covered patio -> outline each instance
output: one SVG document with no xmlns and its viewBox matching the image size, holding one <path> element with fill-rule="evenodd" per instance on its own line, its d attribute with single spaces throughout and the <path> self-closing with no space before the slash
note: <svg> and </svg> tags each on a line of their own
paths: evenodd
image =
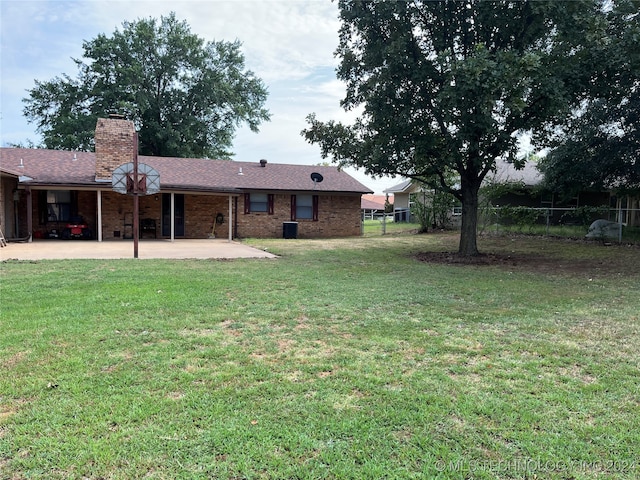
<svg viewBox="0 0 640 480">
<path fill-rule="evenodd" d="M 119 259 L 134 258 L 133 241 L 119 240 L 97 242 L 93 241 L 71 240 L 48 240 L 35 240 L 29 243 L 10 243 L 5 247 L 0 248 L 0 260 L 4 261 L 9 259 L 24 260 L 102 259 Z M 249 246 L 241 243 L 224 239 L 188 239 L 172 241 L 168 240 L 144 239 L 139 241 L 138 259 L 225 259 L 248 258 L 276 258 L 276 255 Z"/>
</svg>

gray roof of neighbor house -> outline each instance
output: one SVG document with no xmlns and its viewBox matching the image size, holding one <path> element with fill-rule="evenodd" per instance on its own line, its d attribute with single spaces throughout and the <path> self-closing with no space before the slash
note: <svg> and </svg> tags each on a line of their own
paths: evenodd
<svg viewBox="0 0 640 480">
<path fill-rule="evenodd" d="M 528 186 L 533 186 L 539 184 L 543 179 L 543 174 L 537 169 L 537 164 L 531 161 L 526 163 L 522 169 L 516 169 L 513 164 L 507 162 L 499 159 L 496 163 L 496 172 L 490 172 L 485 181 L 491 181 L 499 183 L 504 183 L 521 182 Z M 416 190 L 419 190 L 419 185 L 413 179 L 408 179 L 398 184 L 385 190 L 385 193 L 412 193 Z"/>
<path fill-rule="evenodd" d="M 139 156 L 139 162 L 149 165 L 159 173 L 161 189 L 170 190 L 234 193 L 256 190 L 273 191 L 314 191 L 332 193 L 371 193 L 371 190 L 337 167 L 305 165 L 279 164 L 268 162 L 263 166 L 258 162 L 243 162 L 224 160 Z M 37 149 L 0 148 L 0 164 L 3 170 L 20 173 L 24 184 L 78 187 L 104 187 L 105 183 L 96 181 L 96 162 L 95 153 Z M 311 173 L 321 173 L 323 181 L 315 184 L 311 177 Z"/>
<path fill-rule="evenodd" d="M 535 162 L 530 161 L 525 163 L 524 167 L 521 169 L 516 169 L 513 164 L 500 160 L 496 162 L 496 171 L 489 174 L 486 178 L 498 183 L 510 183 L 521 182 L 527 186 L 533 186 L 539 184 L 543 179 L 543 174 L 539 171 Z"/>
<path fill-rule="evenodd" d="M 415 180 L 409 179 L 403 182 L 386 189 L 383 193 L 411 193 L 415 190 L 419 190 L 419 187 L 417 187 Z"/>
</svg>

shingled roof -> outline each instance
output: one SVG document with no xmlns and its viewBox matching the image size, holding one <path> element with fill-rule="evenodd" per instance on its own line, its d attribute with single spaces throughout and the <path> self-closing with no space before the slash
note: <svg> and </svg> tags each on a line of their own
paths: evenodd
<svg viewBox="0 0 640 480">
<path fill-rule="evenodd" d="M 139 156 L 139 162 L 153 167 L 160 175 L 161 190 L 176 190 L 225 193 L 238 193 L 255 190 L 272 191 L 313 191 L 332 193 L 372 193 L 370 189 L 336 167 L 322 166 L 282 164 L 267 162 L 264 167 L 258 162 L 244 162 L 220 160 Z M 67 186 L 72 187 L 104 187 L 106 183 L 96 181 L 96 158 L 94 153 L 39 149 L 0 148 L 0 164 L 4 170 L 18 173 L 23 176 L 23 183 L 33 185 Z M 322 182 L 314 184 L 310 174 L 315 172 L 320 173 L 323 178 Z"/>
<path fill-rule="evenodd" d="M 527 186 L 534 186 L 539 184 L 543 179 L 543 174 L 537 169 L 537 163 L 530 161 L 525 163 L 524 167 L 520 169 L 516 169 L 513 164 L 501 160 L 496 163 L 496 171 L 488 176 L 493 182 L 502 183 L 508 183 L 521 182 Z"/>
<path fill-rule="evenodd" d="M 374 210 L 384 210 L 387 199 L 387 195 L 378 195 L 366 194 L 361 197 L 361 209 Z M 393 203 L 393 195 L 390 195 L 389 203 Z"/>
</svg>

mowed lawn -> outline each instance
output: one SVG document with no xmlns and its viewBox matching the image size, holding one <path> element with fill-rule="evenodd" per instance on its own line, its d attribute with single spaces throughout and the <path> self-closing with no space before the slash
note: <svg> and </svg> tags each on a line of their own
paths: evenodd
<svg viewBox="0 0 640 480">
<path fill-rule="evenodd" d="M 10 262 L 0 263 L 0 478 L 311 479 L 446 478 L 633 479 L 640 475 L 640 248 L 529 237 L 481 237 L 479 247 L 497 260 L 484 266 L 418 261 L 418 253 L 455 250 L 457 237 L 451 234 L 425 234 L 317 241 L 295 240 L 255 240 L 249 243 L 281 256 L 270 260 L 110 260 Z"/>
</svg>

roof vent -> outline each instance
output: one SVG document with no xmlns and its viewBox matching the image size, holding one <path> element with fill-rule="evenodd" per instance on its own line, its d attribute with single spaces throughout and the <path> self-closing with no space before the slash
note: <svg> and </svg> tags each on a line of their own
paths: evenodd
<svg viewBox="0 0 640 480">
<path fill-rule="evenodd" d="M 261 167 L 266 167 L 267 161 L 266 159 L 261 159 L 260 162 Z"/>
<path fill-rule="evenodd" d="M 20 168 L 24 168 L 24 165 L 22 157 L 20 160 L 20 164 L 17 166 Z"/>
<path fill-rule="evenodd" d="M 242 167 L 240 167 L 239 170 L 238 175 L 244 175 L 242 169 Z"/>
</svg>

